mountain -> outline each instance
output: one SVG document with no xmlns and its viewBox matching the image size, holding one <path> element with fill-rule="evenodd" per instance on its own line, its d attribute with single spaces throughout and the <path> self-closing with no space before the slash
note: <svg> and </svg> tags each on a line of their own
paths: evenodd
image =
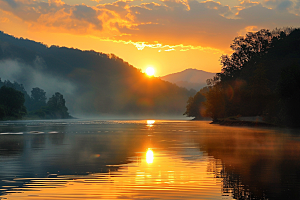
<svg viewBox="0 0 300 200">
<path fill-rule="evenodd" d="M 183 71 L 176 73 L 171 74 L 161 77 L 159 77 L 163 80 L 168 81 L 177 85 L 181 87 L 184 87 L 188 89 L 194 89 L 197 91 L 206 86 L 206 80 L 211 78 L 216 74 L 214 73 L 206 72 L 201 70 L 193 69 L 190 68 Z"/>
<path fill-rule="evenodd" d="M 158 78 L 146 76 L 138 69 L 129 64 L 113 54 L 108 54 L 92 51 L 84 51 L 77 49 L 55 46 L 47 46 L 41 43 L 21 38 L 15 38 L 0 31 L 0 79 L 6 80 L 16 81 L 23 84 L 27 91 L 34 87 L 40 87 L 46 91 L 48 97 L 57 92 L 63 94 L 66 100 L 66 104 L 70 112 L 74 116 L 96 116 L 108 114 L 115 115 L 144 115 L 148 116 L 157 115 L 178 114 L 182 115 L 184 111 L 188 97 L 192 95 L 190 91 Z"/>
</svg>

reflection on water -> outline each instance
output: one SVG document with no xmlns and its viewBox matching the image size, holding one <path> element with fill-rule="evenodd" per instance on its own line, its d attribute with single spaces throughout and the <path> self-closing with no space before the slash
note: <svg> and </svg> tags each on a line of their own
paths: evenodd
<svg viewBox="0 0 300 200">
<path fill-rule="evenodd" d="M 148 128 L 153 127 L 153 125 L 155 122 L 155 120 L 147 120 L 147 127 L 150 127 Z"/>
<path fill-rule="evenodd" d="M 148 164 L 153 163 L 154 155 L 153 151 L 149 148 L 148 149 L 146 155 L 146 161 Z"/>
<path fill-rule="evenodd" d="M 197 121 L 160 121 L 156 120 L 122 121 L 100 121 L 68 120 L 64 121 L 39 121 L 3 122 L 0 126 L 0 199 L 121 199 L 297 199 L 300 195 L 300 138 L 297 134 L 297 130 L 275 129 L 224 127 Z"/>
</svg>

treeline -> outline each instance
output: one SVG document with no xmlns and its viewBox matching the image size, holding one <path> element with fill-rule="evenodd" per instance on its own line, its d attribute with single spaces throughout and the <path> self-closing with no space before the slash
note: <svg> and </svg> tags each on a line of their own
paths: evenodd
<svg viewBox="0 0 300 200">
<path fill-rule="evenodd" d="M 208 86 L 189 99 L 185 114 L 199 119 L 205 116 L 210 117 L 215 121 L 223 118 L 241 116 L 262 116 L 266 122 L 279 125 L 292 126 L 300 126 L 299 120 L 300 104 L 300 29 L 285 28 L 271 31 L 263 29 L 254 33 L 249 33 L 244 36 L 236 37 L 233 41 L 231 48 L 234 52 L 230 55 L 223 55 L 221 58 L 222 69 L 221 73 L 217 73 L 215 77 L 207 81 Z"/>
<path fill-rule="evenodd" d="M 34 75 L 38 74 L 46 78 L 50 79 L 52 90 L 58 88 L 63 92 L 68 104 L 69 110 L 77 115 L 93 116 L 109 114 L 128 115 L 179 115 L 183 112 L 188 97 L 196 93 L 177 86 L 173 84 L 155 77 L 150 78 L 144 74 L 139 70 L 115 55 L 102 53 L 93 51 L 84 51 L 77 49 L 54 46 L 49 46 L 26 39 L 18 38 L 0 32 L 0 61 L 12 61 L 22 68 L 23 72 L 22 76 L 15 76 L 14 80 L 21 82 L 26 86 L 43 84 L 33 84 L 32 81 L 42 79 L 38 78 L 34 79 Z M 60 87 L 63 83 L 67 87 Z M 60 80 L 59 84 L 56 80 Z"/>
<path fill-rule="evenodd" d="M 37 87 L 31 89 L 31 96 L 29 96 L 23 85 L 16 82 L 11 83 L 8 79 L 3 82 L 0 78 L 0 120 L 17 119 L 21 119 L 25 116 L 29 118 L 52 119 L 60 119 L 71 118 L 68 112 L 68 109 L 65 104 L 65 100 L 63 97 L 63 95 L 57 92 L 47 101 L 46 93 L 44 90 Z"/>
</svg>

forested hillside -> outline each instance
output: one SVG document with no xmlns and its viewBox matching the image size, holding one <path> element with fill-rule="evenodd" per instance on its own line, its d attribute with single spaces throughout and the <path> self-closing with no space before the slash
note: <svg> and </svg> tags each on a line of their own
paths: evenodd
<svg viewBox="0 0 300 200">
<path fill-rule="evenodd" d="M 209 80 L 210 84 L 206 91 L 202 90 L 194 97 L 190 98 L 186 113 L 189 116 L 196 115 L 191 112 L 196 103 L 198 110 L 203 110 L 201 116 L 209 116 L 215 120 L 222 118 L 236 116 L 262 116 L 265 121 L 278 125 L 299 126 L 300 98 L 300 29 L 288 29 L 270 31 L 268 30 L 261 30 L 255 33 L 249 33 L 245 36 L 236 37 L 230 47 L 235 51 L 231 56 L 225 55 L 221 57 L 222 68 L 222 72 L 217 74 L 213 79 Z M 202 95 L 202 103 L 195 102 Z"/>
<path fill-rule="evenodd" d="M 111 54 L 106 54 L 93 51 L 85 51 L 70 48 L 54 46 L 48 47 L 40 43 L 20 38 L 16 38 L 0 32 L 0 66 L 1 78 L 23 83 L 27 90 L 31 88 L 38 87 L 44 88 L 48 94 L 57 91 L 64 94 L 69 109 L 72 115 L 127 114 L 181 114 L 184 110 L 184 106 L 189 96 L 193 95 L 187 90 L 170 83 L 154 77 L 148 77 L 139 70 L 129 64 L 116 56 Z"/>
<path fill-rule="evenodd" d="M 66 103 L 63 95 L 57 92 L 51 96 L 47 102 L 46 92 L 42 89 L 37 87 L 31 89 L 31 95 L 28 94 L 23 85 L 16 82 L 12 82 L 8 80 L 2 81 L 0 78 L 0 120 L 21 119 L 25 117 L 28 119 L 61 119 L 72 118 L 68 112 L 68 109 L 65 104 Z"/>
</svg>

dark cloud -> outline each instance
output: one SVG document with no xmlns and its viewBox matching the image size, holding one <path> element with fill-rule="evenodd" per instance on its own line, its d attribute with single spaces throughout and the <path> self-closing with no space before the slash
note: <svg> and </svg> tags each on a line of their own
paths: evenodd
<svg viewBox="0 0 300 200">
<path fill-rule="evenodd" d="M 101 14 L 94 9 L 85 5 L 75 5 L 75 9 L 73 10 L 73 14 L 75 18 L 79 20 L 83 20 L 91 23 L 95 25 L 97 29 L 101 30 L 102 28 L 102 21 L 98 19 L 98 16 Z"/>
<path fill-rule="evenodd" d="M 245 25 L 248 24 L 254 25 L 263 28 L 267 28 L 272 29 L 277 27 L 279 28 L 281 27 L 294 26 L 300 22 L 300 17 L 290 13 L 286 11 L 284 12 L 278 12 L 277 10 L 265 8 L 260 3 L 259 5 L 250 7 L 239 12 L 238 18 L 239 17 L 243 20 Z"/>
<path fill-rule="evenodd" d="M 60 1 L 50 0 L 49 2 L 29 1 L 14 1 L 14 4 L 16 4 L 16 6 L 12 6 L 9 2 L 9 0 L 0 0 L 0 9 L 11 12 L 11 13 L 25 21 L 32 22 L 38 22 L 38 21 L 42 16 L 47 15 L 47 16 L 52 15 L 52 17 L 48 19 L 50 21 L 55 19 L 53 16 L 58 14 L 60 11 L 60 15 L 62 15 L 62 11 L 63 9 L 63 13 L 70 13 L 70 11 L 72 7 L 68 5 L 67 5 Z"/>
<path fill-rule="evenodd" d="M 164 45 L 188 45 L 205 47 L 209 47 L 217 49 L 227 49 L 233 38 L 243 30 L 251 30 L 247 27 L 267 28 L 272 29 L 277 27 L 298 26 L 300 21 L 299 16 L 291 13 L 292 8 L 295 12 L 299 2 L 297 5 L 290 1 L 264 1 L 264 4 L 247 0 L 234 7 L 225 6 L 218 2 L 212 1 L 187 1 L 163 0 L 158 3 L 153 2 L 149 3 L 140 3 L 128 1 L 117 1 L 113 3 L 103 4 L 92 7 L 85 5 L 68 5 L 59 0 L 49 0 L 48 2 L 32 1 L 24 1 L 0 0 L 0 9 L 11 13 L 25 21 L 29 22 L 30 26 L 55 29 L 59 32 L 65 32 L 79 34 L 88 34 L 112 40 L 119 40 L 137 42 L 144 42 L 150 44 L 160 43 Z M 268 4 L 272 9 L 263 6 Z"/>
<path fill-rule="evenodd" d="M 277 7 L 278 10 L 286 10 L 292 6 L 293 4 L 293 2 L 289 1 L 284 1 L 280 3 Z"/>
<path fill-rule="evenodd" d="M 3 0 L 6 2 L 13 8 L 16 8 L 18 6 L 17 3 L 13 0 Z"/>
</svg>

